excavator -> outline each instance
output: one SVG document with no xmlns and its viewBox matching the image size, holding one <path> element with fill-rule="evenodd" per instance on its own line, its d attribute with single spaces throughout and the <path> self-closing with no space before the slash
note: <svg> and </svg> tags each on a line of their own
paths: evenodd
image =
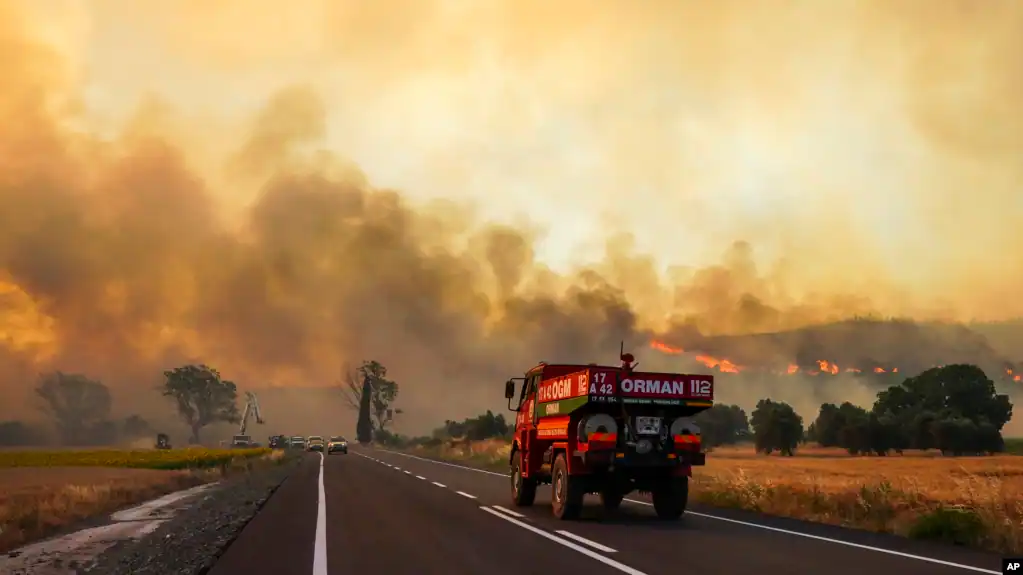
<svg viewBox="0 0 1023 575">
<path fill-rule="evenodd" d="M 256 424 L 263 424 L 264 422 L 256 395 L 251 392 L 246 392 L 246 405 L 240 423 L 238 433 L 231 438 L 230 443 L 230 448 L 246 448 L 259 447 L 258 443 L 253 441 L 251 436 L 247 434 L 247 430 L 250 418 L 254 416 Z"/>
</svg>

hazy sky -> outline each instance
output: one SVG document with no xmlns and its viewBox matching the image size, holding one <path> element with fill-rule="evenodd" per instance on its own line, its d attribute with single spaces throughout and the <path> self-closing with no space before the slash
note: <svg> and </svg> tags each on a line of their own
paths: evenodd
<svg viewBox="0 0 1023 575">
<path fill-rule="evenodd" d="M 736 2 L 472 2 L 468 1 L 296 2 L 222 1 L 29 1 L 48 37 L 60 43 L 76 67 L 91 122 L 111 126 L 133 113 L 139 101 L 151 93 L 172 104 L 177 114 L 205 126 L 246 121 L 277 89 L 294 84 L 313 86 L 327 103 L 325 145 L 359 163 L 376 185 L 399 188 L 409 197 L 473 199 L 485 217 L 512 220 L 521 213 L 548 230 L 539 255 L 559 265 L 597 252 L 612 225 L 632 231 L 638 247 L 667 264 L 697 265 L 718 257 L 724 244 L 746 233 L 757 240 L 757 257 L 768 262 L 797 243 L 816 242 L 821 257 L 840 258 L 844 242 L 821 236 L 858 236 L 858 248 L 899 282 L 931 282 L 950 258 L 960 264 L 1011 234 L 999 226 L 968 224 L 986 218 L 1006 222 L 1021 213 L 1020 192 L 1012 204 L 984 201 L 1020 184 L 1019 147 L 998 158 L 955 158 L 951 167 L 947 140 L 982 146 L 999 129 L 998 145 L 1019 145 L 1018 122 L 980 128 L 966 123 L 973 112 L 997 123 L 996 106 L 1019 95 L 1012 46 L 1019 47 L 1019 14 L 1011 3 L 979 6 L 968 2 Z M 955 252 L 928 249 L 964 227 L 971 228 Z M 792 219 L 821 221 L 811 231 L 790 226 Z"/>
</svg>

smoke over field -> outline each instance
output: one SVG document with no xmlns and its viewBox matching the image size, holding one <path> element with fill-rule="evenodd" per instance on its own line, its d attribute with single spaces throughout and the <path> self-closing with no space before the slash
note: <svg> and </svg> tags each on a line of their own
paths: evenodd
<svg viewBox="0 0 1023 575">
<path fill-rule="evenodd" d="M 612 361 L 623 339 L 648 367 L 741 371 L 719 379 L 721 398 L 748 404 L 770 392 L 818 404 L 821 396 L 869 398 L 876 384 L 854 371 L 913 369 L 967 358 L 1009 385 L 1023 353 L 1018 324 L 991 339 L 954 323 L 1023 317 L 1021 250 L 1023 246 L 1023 118 L 1016 111 L 1023 87 L 1023 6 L 1015 3 L 923 2 L 594 2 L 316 1 L 39 2 L 0 0 L 0 392 L 0 417 L 23 417 L 37 372 L 54 369 L 88 372 L 114 389 L 119 409 L 159 415 L 169 410 L 153 389 L 162 370 L 189 360 L 213 364 L 243 389 L 280 388 L 262 403 L 275 430 L 315 420 L 350 433 L 355 421 L 328 393 L 303 390 L 337 383 L 343 364 L 376 358 L 401 385 L 402 429 L 419 432 L 441 420 L 501 406 L 501 381 L 538 361 Z M 890 327 L 803 328 L 870 314 L 907 319 Z M 841 370 L 826 387 L 804 372 Z"/>
</svg>

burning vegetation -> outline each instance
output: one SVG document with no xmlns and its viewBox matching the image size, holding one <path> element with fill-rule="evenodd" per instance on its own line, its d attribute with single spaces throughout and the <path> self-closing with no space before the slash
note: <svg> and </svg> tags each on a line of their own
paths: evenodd
<svg viewBox="0 0 1023 575">
<path fill-rule="evenodd" d="M 899 366 L 866 365 L 841 367 L 837 362 L 823 359 L 815 360 L 808 365 L 792 362 L 783 365 L 778 363 L 756 365 L 742 364 L 724 357 L 717 357 L 696 351 L 688 352 L 681 347 L 672 345 L 654 338 L 649 343 L 650 348 L 668 355 L 690 356 L 693 361 L 719 373 L 735 374 L 744 373 L 767 373 L 777 375 L 811 375 L 809 376 L 848 374 L 900 374 Z M 1017 382 L 1023 381 L 1023 363 L 1003 367 L 1001 380 Z M 935 364 L 928 367 L 942 367 L 946 364 Z"/>
</svg>

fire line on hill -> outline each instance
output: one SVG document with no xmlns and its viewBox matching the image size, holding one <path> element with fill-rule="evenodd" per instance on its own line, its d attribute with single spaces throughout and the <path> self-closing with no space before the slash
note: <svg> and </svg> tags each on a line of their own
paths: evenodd
<svg viewBox="0 0 1023 575">
<path fill-rule="evenodd" d="M 669 355 L 692 355 L 693 360 L 721 373 L 768 372 L 780 375 L 789 375 L 802 374 L 815 376 L 824 374 L 835 375 L 842 373 L 856 373 L 899 374 L 899 367 L 885 367 L 880 365 L 860 367 L 848 367 L 842 368 L 835 362 L 821 359 L 816 361 L 816 365 L 810 366 L 802 366 L 796 363 L 789 363 L 786 367 L 774 366 L 757 367 L 741 365 L 729 359 L 686 351 L 682 348 L 657 340 L 653 340 L 648 343 L 650 348 Z M 1017 369 L 1010 367 L 1004 368 L 1006 378 L 1012 381 L 1019 382 L 1023 381 L 1023 369 Z"/>
</svg>

